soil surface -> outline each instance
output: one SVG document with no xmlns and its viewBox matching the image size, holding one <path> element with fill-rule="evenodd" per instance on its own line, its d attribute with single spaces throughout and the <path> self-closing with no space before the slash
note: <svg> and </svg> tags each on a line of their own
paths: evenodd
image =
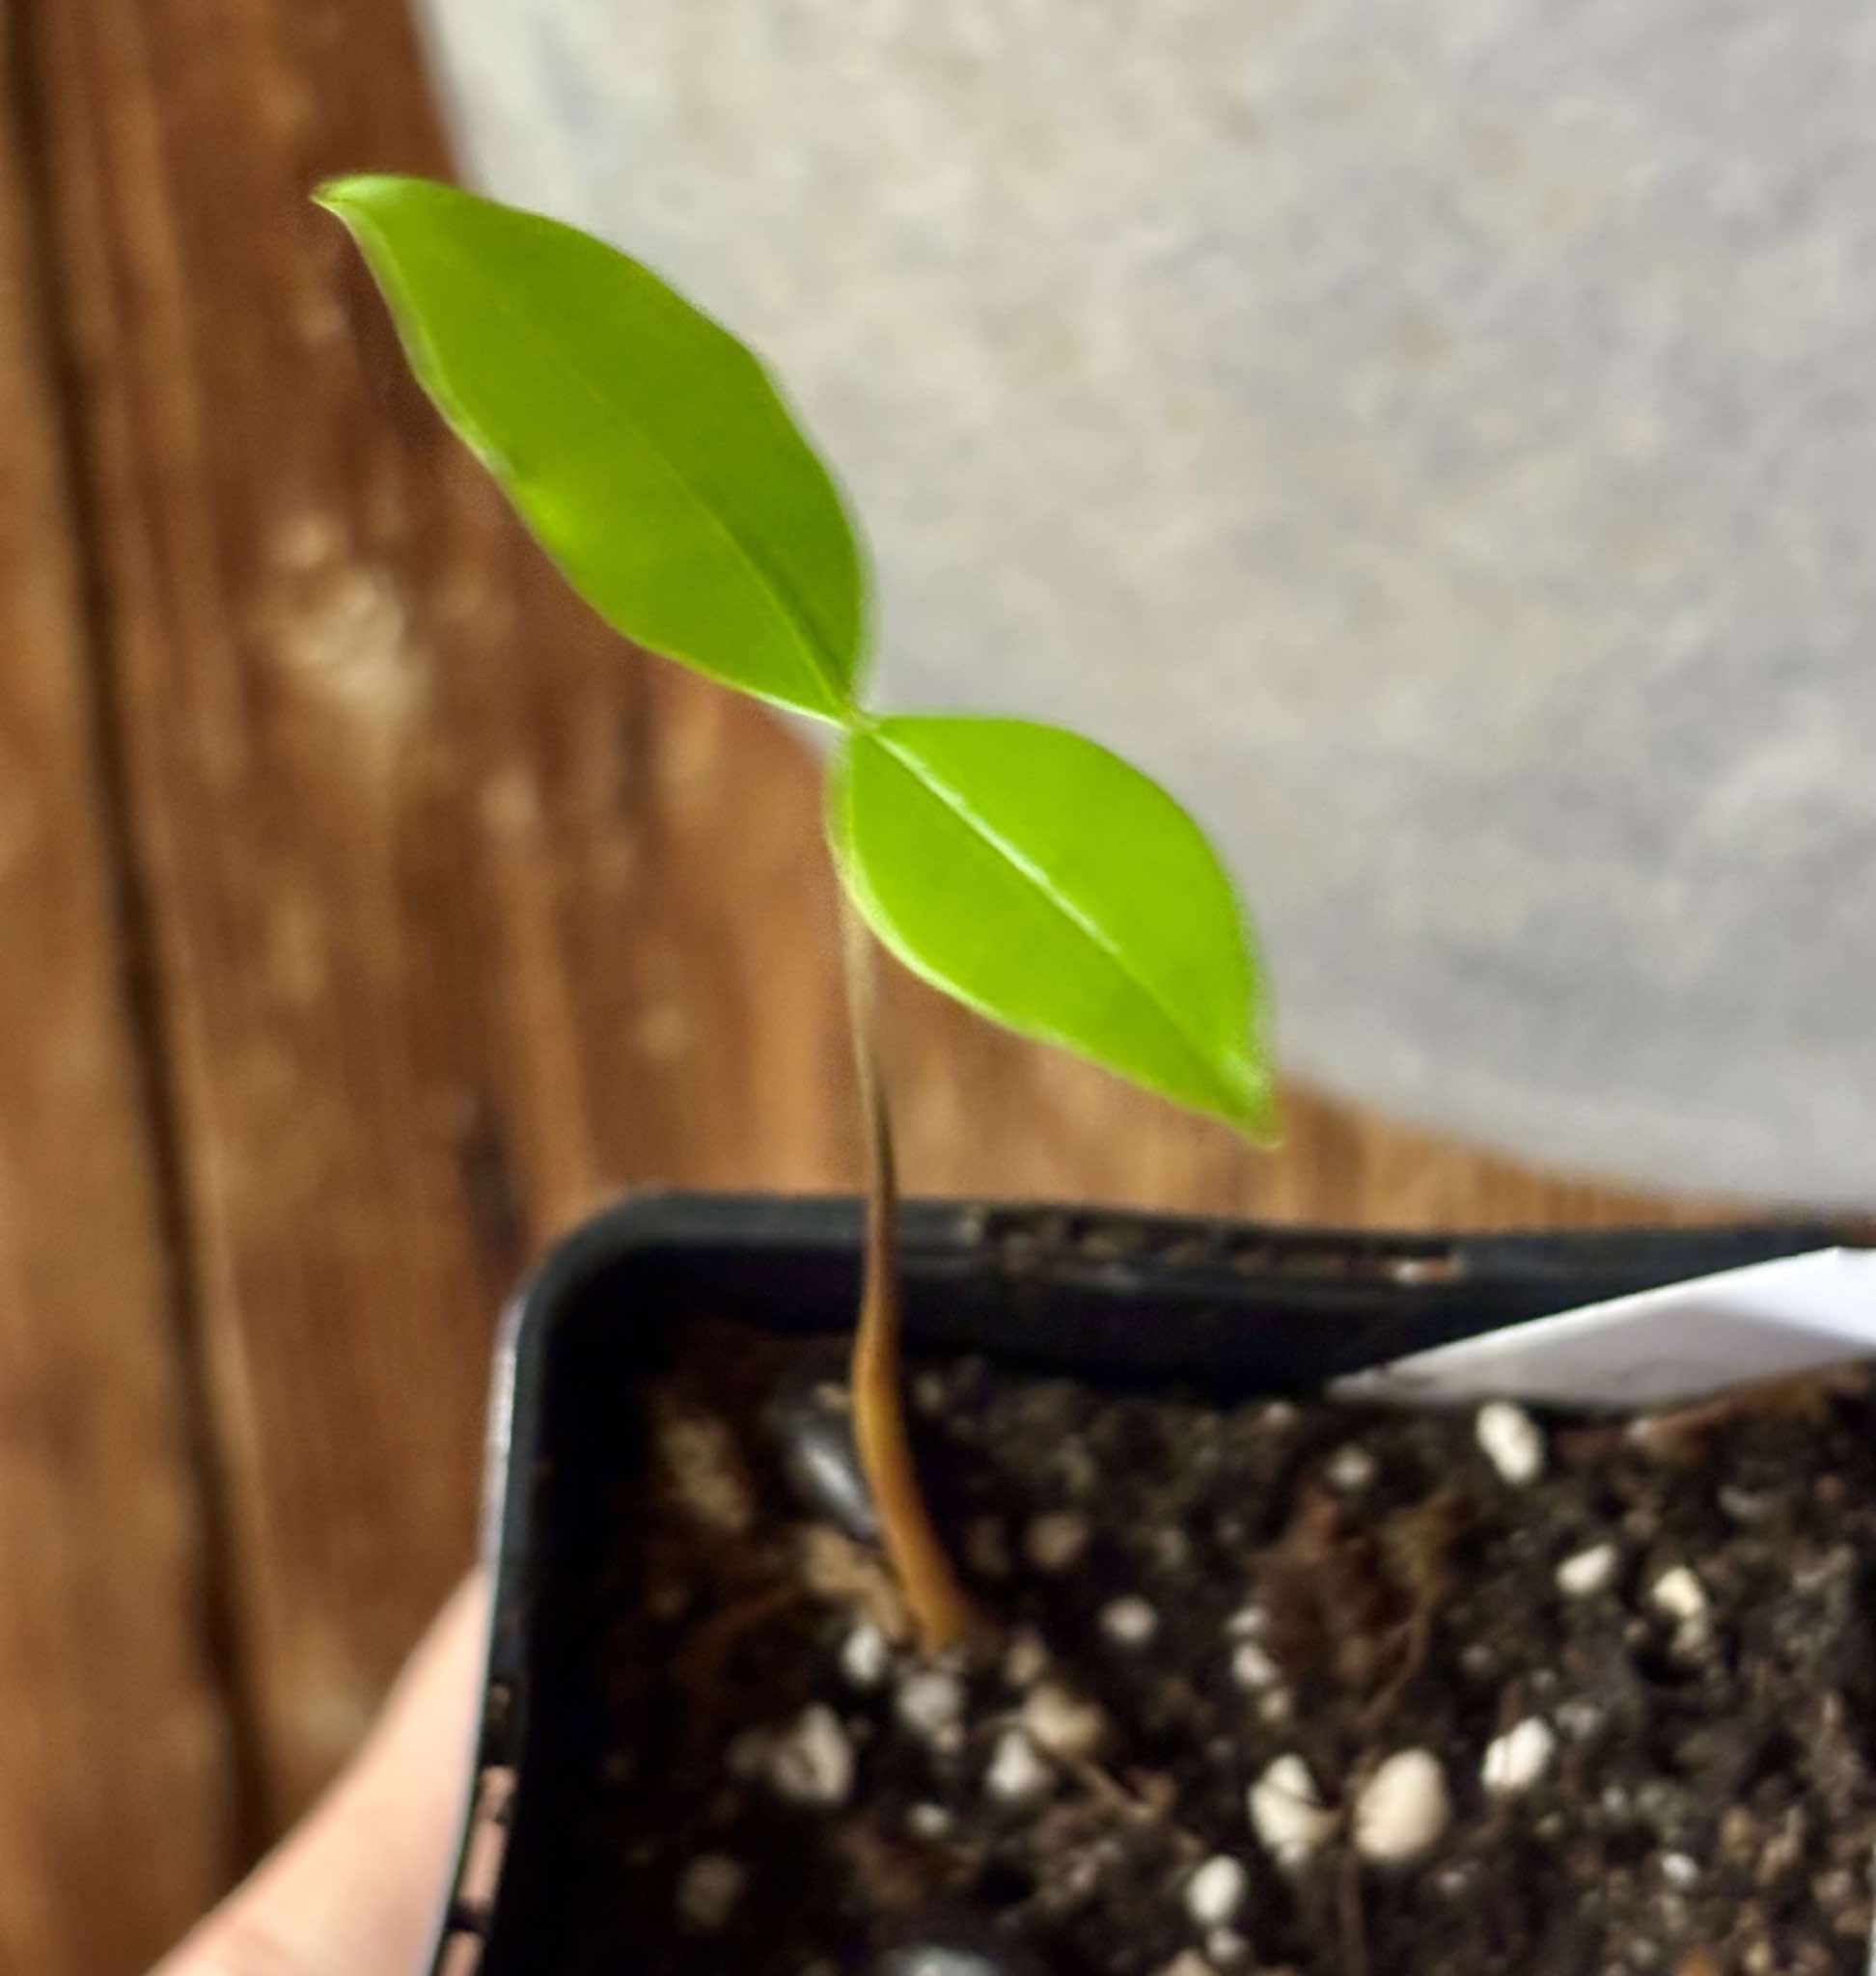
<svg viewBox="0 0 1876 1976">
<path fill-rule="evenodd" d="M 1396 1976 L 1806 1975 L 1865 1967 L 1876 1839 L 1876 1411 L 1861 1377 L 1772 1392 L 1647 1423 L 1534 1419 L 1511 1408 L 1431 1415 L 1122 1393 L 958 1362 L 921 1367 L 913 1383 L 922 1465 L 987 1628 L 975 1652 L 934 1667 L 911 1652 L 850 1484 L 838 1360 L 717 1331 L 648 1398 L 654 1510 L 639 1483 L 613 1507 L 619 1552 L 582 1590 L 595 1739 L 582 1822 L 566 1836 L 568 1907 L 590 1916 L 563 1976 L 836 1976 L 874 1970 L 904 1976 Z"/>
</svg>

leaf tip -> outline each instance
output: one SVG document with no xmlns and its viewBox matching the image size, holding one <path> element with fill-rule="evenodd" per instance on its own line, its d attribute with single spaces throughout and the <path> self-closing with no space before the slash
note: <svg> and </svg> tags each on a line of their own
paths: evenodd
<svg viewBox="0 0 1876 1976">
<path fill-rule="evenodd" d="M 356 175 L 328 178 L 317 184 L 309 195 L 312 203 L 343 219 L 346 217 L 348 209 L 359 201 L 361 187 L 367 182 Z"/>
<path fill-rule="evenodd" d="M 387 198 L 423 181 L 400 175 L 376 173 L 359 173 L 339 176 L 323 180 L 315 187 L 310 195 L 312 203 L 330 212 L 349 226 L 357 214 L 382 205 Z"/>
<path fill-rule="evenodd" d="M 1237 1101 L 1228 1120 L 1249 1140 L 1262 1149 L 1271 1150 L 1281 1145 L 1283 1136 L 1280 1102 L 1275 1085 L 1267 1073 L 1255 1065 L 1246 1064 L 1242 1071 Z"/>
</svg>

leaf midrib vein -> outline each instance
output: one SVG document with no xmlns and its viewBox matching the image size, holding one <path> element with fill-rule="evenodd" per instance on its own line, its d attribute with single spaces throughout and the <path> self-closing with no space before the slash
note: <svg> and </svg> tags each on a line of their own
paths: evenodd
<svg viewBox="0 0 1876 1976">
<path fill-rule="evenodd" d="M 1235 1102 L 1238 1096 L 1217 1077 L 1208 1056 L 1157 991 L 1130 962 L 1124 952 L 1104 929 L 1057 887 L 1046 871 L 986 820 L 961 793 L 939 778 L 916 753 L 877 728 L 869 736 L 977 837 L 1031 881 L 1042 897 L 1108 957 L 1117 971 L 1163 1024 L 1199 1071 L 1202 1084 Z"/>
<path fill-rule="evenodd" d="M 617 417 L 634 431 L 649 454 L 725 541 L 759 586 L 773 595 L 798 647 L 828 699 L 829 706 L 838 712 L 851 708 L 851 697 L 793 590 L 707 498 L 626 404 L 617 399 L 556 342 L 540 335 L 526 313 L 519 310 L 503 288 L 488 289 L 494 308 L 522 332 L 526 339 L 582 387 L 602 412 Z M 475 276 L 482 272 L 472 256 L 457 252 L 454 240 L 445 244 L 445 254 Z"/>
</svg>

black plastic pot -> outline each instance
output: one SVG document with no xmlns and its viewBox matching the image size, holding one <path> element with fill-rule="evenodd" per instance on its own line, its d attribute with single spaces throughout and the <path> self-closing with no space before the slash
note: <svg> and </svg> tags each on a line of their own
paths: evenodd
<svg viewBox="0 0 1876 1976">
<path fill-rule="evenodd" d="M 630 1385 L 662 1360 L 673 1321 L 703 1310 L 787 1333 L 842 1332 L 850 1324 L 859 1276 L 860 1209 L 850 1200 L 672 1195 L 636 1199 L 595 1219 L 559 1245 L 513 1303 L 498 1355 L 491 1420 L 485 1550 L 494 1577 L 493 1620 L 475 1775 L 455 1886 L 430 1965 L 434 1976 L 538 1976 L 560 1965 L 555 1942 L 569 1921 L 556 1882 L 568 1802 L 593 1739 L 563 1700 L 571 1643 L 552 1601 L 541 1594 L 604 1542 L 594 1523 L 639 1451 L 622 1428 Z M 1797 1226 L 1528 1237 L 1437 1237 L 1361 1234 L 1047 1207 L 917 1203 L 902 1219 L 910 1339 L 917 1350 L 989 1352 L 1004 1361 L 1117 1384 L 1177 1381 L 1228 1393 L 1299 1390 L 1417 1350 L 1565 1307 L 1833 1243 L 1832 1231 Z"/>
</svg>

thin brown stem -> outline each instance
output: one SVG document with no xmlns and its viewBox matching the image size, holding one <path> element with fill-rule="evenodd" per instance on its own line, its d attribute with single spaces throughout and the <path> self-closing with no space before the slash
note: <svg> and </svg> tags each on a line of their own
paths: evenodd
<svg viewBox="0 0 1876 1976">
<path fill-rule="evenodd" d="M 851 1386 L 856 1444 L 877 1509 L 886 1554 L 897 1576 L 922 1647 L 932 1654 L 955 1645 L 973 1630 L 977 1616 L 932 1523 L 918 1478 L 906 1423 L 902 1360 L 902 1295 L 897 1231 L 896 1168 L 889 1112 L 877 1054 L 873 950 L 869 935 L 853 906 L 842 893 L 845 978 L 867 1147 L 867 1239 L 862 1300 L 852 1356 Z"/>
</svg>

